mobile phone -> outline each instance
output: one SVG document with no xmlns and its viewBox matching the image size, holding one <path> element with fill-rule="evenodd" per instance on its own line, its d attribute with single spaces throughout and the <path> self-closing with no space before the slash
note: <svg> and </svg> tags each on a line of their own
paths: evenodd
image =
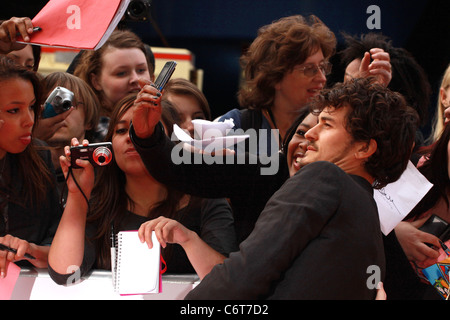
<svg viewBox="0 0 450 320">
<path fill-rule="evenodd" d="M 164 66 L 153 85 L 155 87 L 160 91 L 162 91 L 167 83 L 171 77 L 176 67 L 177 63 L 174 61 L 168 61 Z"/>
<path fill-rule="evenodd" d="M 449 225 L 446 221 L 439 217 L 434 214 L 433 213 L 430 217 L 419 229 L 420 230 L 434 235 L 444 242 L 447 241 L 450 237 L 450 230 Z"/>
</svg>

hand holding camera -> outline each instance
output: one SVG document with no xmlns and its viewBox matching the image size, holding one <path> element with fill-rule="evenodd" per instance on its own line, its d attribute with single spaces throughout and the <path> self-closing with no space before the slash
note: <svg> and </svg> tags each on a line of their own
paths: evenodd
<svg viewBox="0 0 450 320">
<path fill-rule="evenodd" d="M 50 118 L 69 110 L 73 106 L 74 93 L 66 88 L 58 86 L 51 93 L 45 102 L 44 109 L 42 114 L 42 118 Z"/>
<path fill-rule="evenodd" d="M 88 200 L 93 187 L 95 178 L 94 167 L 104 166 L 110 164 L 113 158 L 112 144 L 109 142 L 105 143 L 89 144 L 88 140 L 83 140 L 82 144 L 79 143 L 78 139 L 74 138 L 73 137 L 71 145 L 64 148 L 65 155 L 60 157 L 60 162 L 62 170 L 66 178 L 67 186 L 69 193 L 68 201 L 74 196 L 77 202 L 83 198 Z M 82 169 L 72 170 L 72 168 L 80 168 Z"/>
<path fill-rule="evenodd" d="M 113 157 L 112 147 L 112 143 L 108 142 L 103 143 L 97 143 L 79 146 L 73 146 L 70 148 L 71 156 L 71 164 L 72 168 L 82 168 L 76 163 L 76 159 L 87 160 L 95 167 L 98 167 L 108 165 L 112 161 Z"/>
</svg>

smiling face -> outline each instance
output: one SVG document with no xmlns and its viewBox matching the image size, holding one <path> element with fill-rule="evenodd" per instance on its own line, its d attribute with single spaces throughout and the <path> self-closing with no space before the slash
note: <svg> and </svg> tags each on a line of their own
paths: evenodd
<svg viewBox="0 0 450 320">
<path fill-rule="evenodd" d="M 290 176 L 292 176 L 301 168 L 300 163 L 305 154 L 308 142 L 308 141 L 305 137 L 306 132 L 317 124 L 317 116 L 312 114 L 308 114 L 302 122 L 298 126 L 288 145 L 287 155 L 287 159 L 289 171 Z"/>
<path fill-rule="evenodd" d="M 5 122 L 0 129 L 0 158 L 2 158 L 8 153 L 18 154 L 24 151 L 31 141 L 31 135 L 34 123 L 34 111 L 33 106 L 35 102 L 35 96 L 33 87 L 31 82 L 18 78 L 1 81 L 0 88 L 0 118 Z"/>
<path fill-rule="evenodd" d="M 108 48 L 102 58 L 102 69 L 99 75 L 92 75 L 92 82 L 96 90 L 101 91 L 103 98 L 103 103 L 108 107 L 112 108 L 113 105 L 130 93 L 140 91 L 140 87 L 138 83 L 139 78 L 150 80 L 150 76 L 148 68 L 146 56 L 139 48 Z"/>
<path fill-rule="evenodd" d="M 319 49 L 305 60 L 302 64 L 295 67 L 284 75 L 283 79 L 275 86 L 276 92 L 274 105 L 281 104 L 291 105 L 295 109 L 301 108 L 305 105 L 322 90 L 326 82 L 326 77 L 322 72 L 318 72 L 313 76 L 306 76 L 300 67 L 307 65 L 314 65 L 318 66 L 325 62 L 323 52 Z"/>
</svg>

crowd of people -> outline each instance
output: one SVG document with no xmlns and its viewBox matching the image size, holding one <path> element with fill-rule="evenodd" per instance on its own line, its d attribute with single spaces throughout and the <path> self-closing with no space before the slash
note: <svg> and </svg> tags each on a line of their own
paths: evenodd
<svg viewBox="0 0 450 320">
<path fill-rule="evenodd" d="M 80 51 L 66 72 L 54 72 L 44 76 L 39 74 L 40 51 L 38 46 L 16 42 L 17 33 L 30 40 L 33 26 L 29 18 L 12 18 L 0 24 L 0 243 L 13 248 L 16 252 L 0 251 L 0 277 L 5 277 L 8 263 L 46 268 L 56 284 L 67 284 L 76 266 L 82 277 L 94 269 L 111 269 L 110 233 L 137 229 L 141 240 L 152 247 L 151 234 L 155 230 L 169 273 L 196 273 L 202 281 L 185 298 L 190 299 L 387 299 L 428 299 L 440 299 L 433 286 L 424 279 L 421 270 L 445 258 L 439 237 L 419 230 L 432 213 L 450 223 L 448 154 L 450 130 L 445 124 L 450 117 L 450 66 L 443 75 L 432 135 L 423 138 L 420 128 L 428 119 L 427 112 L 432 91 L 424 71 L 410 53 L 394 46 L 387 37 L 372 33 L 357 37 L 346 36 L 346 49 L 336 53 L 336 35 L 317 17 L 296 15 L 282 18 L 260 28 L 257 36 L 241 60 L 245 80 L 237 93 L 239 105 L 214 121 L 233 119 L 235 129 L 269 131 L 266 143 L 259 142 L 255 152 L 251 149 L 216 150 L 214 156 L 223 159 L 214 163 L 174 162 L 172 158 L 178 142 L 173 139 L 173 126 L 177 125 L 194 138 L 193 119 L 213 120 L 209 103 L 200 89 L 187 79 L 172 78 L 161 93 L 152 84 L 155 79 L 155 60 L 150 48 L 131 30 L 115 30 L 101 48 L 95 51 Z M 373 195 L 374 191 L 398 180 L 411 160 L 434 186 L 399 225 L 386 236 L 381 232 L 378 210 Z M 77 168 L 72 168 L 70 147 L 90 144 L 96 142 L 111 142 L 115 158 L 111 164 L 97 169 L 87 160 L 76 159 Z M 44 102 L 58 86 L 74 93 L 70 108 L 52 117 L 43 117 Z M 345 71 L 343 81 L 327 87 L 327 76 L 333 71 L 329 59 L 336 54 L 340 55 Z M 261 169 L 269 165 L 263 159 L 264 154 L 279 162 L 275 174 L 261 174 Z M 369 266 L 376 266 L 380 272 L 374 285 L 369 285 Z M 200 151 L 193 148 L 177 149 L 194 159 Z"/>
</svg>

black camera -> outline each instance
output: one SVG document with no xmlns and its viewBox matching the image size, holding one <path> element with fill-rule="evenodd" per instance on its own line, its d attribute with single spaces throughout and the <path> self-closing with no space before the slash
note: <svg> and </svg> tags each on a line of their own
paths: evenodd
<svg viewBox="0 0 450 320">
<path fill-rule="evenodd" d="M 51 93 L 45 102 L 44 106 L 44 110 L 42 114 L 42 118 L 49 118 L 53 117 L 70 109 L 73 104 L 73 100 L 74 96 L 73 92 L 63 87 L 57 86 Z"/>
<path fill-rule="evenodd" d="M 129 20 L 134 21 L 145 21 L 149 19 L 149 12 L 151 4 L 151 0 L 131 0 L 127 8 L 126 14 L 126 18 Z"/>
<path fill-rule="evenodd" d="M 76 163 L 76 159 L 88 160 L 94 167 L 98 167 L 107 165 L 112 162 L 113 157 L 112 144 L 110 141 L 105 143 L 94 143 L 87 146 L 78 146 L 70 148 L 71 154 L 71 164 L 72 168 L 81 168 Z"/>
</svg>

